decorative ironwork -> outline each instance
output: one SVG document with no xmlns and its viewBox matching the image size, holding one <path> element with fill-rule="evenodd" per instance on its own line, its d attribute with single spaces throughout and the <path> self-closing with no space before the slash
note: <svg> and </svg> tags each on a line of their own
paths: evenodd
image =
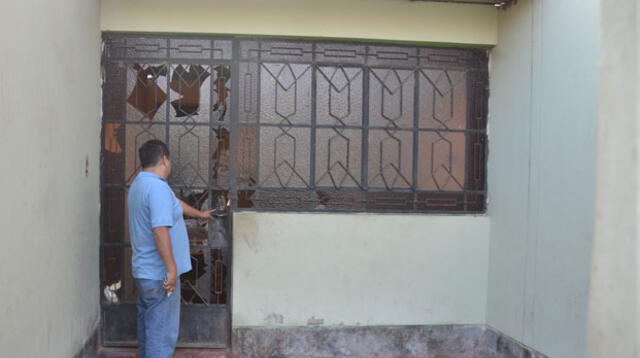
<svg viewBox="0 0 640 358">
<path fill-rule="evenodd" d="M 480 50 L 318 42 L 248 40 L 240 42 L 239 87 L 243 97 L 239 116 L 238 163 L 238 209 L 267 210 L 409 212 L 483 212 L 485 192 L 484 172 L 487 86 L 486 71 L 486 54 Z"/>
<path fill-rule="evenodd" d="M 102 281 L 105 286 L 122 279 L 120 305 L 104 303 L 104 343 L 135 340 L 131 317 L 126 315 L 136 296 L 129 265 L 131 255 L 126 218 L 126 190 L 140 168 L 136 149 L 148 139 L 157 138 L 169 143 L 174 169 L 169 181 L 179 197 L 197 208 L 224 207 L 228 198 L 236 198 L 230 210 L 447 213 L 482 213 L 485 209 L 486 183 L 485 175 L 486 145 L 487 57 L 483 50 L 370 44 L 179 36 L 174 37 L 105 34 L 103 109 L 102 176 Z M 220 347 L 228 344 L 230 275 L 230 217 L 223 215 L 208 223 L 187 219 L 193 270 L 183 277 L 182 299 L 199 324 L 210 325 L 214 333 L 204 338 L 186 325 L 181 343 Z M 197 316 L 199 311 L 214 316 Z"/>
</svg>

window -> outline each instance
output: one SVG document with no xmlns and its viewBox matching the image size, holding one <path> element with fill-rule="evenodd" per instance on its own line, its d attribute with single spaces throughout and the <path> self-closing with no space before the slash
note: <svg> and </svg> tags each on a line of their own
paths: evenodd
<svg viewBox="0 0 640 358">
<path fill-rule="evenodd" d="M 106 35 L 105 62 L 103 180 L 107 188 L 125 188 L 138 170 L 136 150 L 146 139 L 157 138 L 169 143 L 175 170 L 170 180 L 174 188 L 186 195 L 202 193 L 237 196 L 237 210 L 479 213 L 485 210 L 486 182 L 485 176 L 486 148 L 487 56 L 484 50 L 389 45 L 366 43 L 345 43 L 234 38 L 129 36 Z"/>
</svg>

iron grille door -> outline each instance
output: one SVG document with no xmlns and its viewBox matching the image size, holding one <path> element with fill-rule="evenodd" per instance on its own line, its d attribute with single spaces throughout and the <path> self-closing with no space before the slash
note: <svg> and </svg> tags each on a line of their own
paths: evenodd
<svg viewBox="0 0 640 358">
<path fill-rule="evenodd" d="M 223 211 L 230 192 L 233 174 L 229 167 L 230 135 L 232 131 L 232 87 L 235 81 L 231 76 L 234 66 L 232 59 L 234 40 L 228 39 L 145 37 L 106 35 L 103 62 L 105 77 L 103 94 L 102 237 L 102 287 L 117 281 L 122 281 L 118 303 L 103 299 L 103 340 L 106 345 L 134 345 L 136 341 L 135 286 L 130 267 L 131 253 L 125 207 L 127 190 L 140 168 L 136 150 L 146 141 L 153 138 L 162 140 L 168 144 L 174 166 L 169 182 L 178 197 L 199 209 L 217 208 L 220 214 L 208 223 L 187 218 L 186 222 L 190 240 L 192 271 L 182 275 L 182 307 L 179 346 L 228 348 L 230 339 L 230 300 L 231 210 Z"/>
<path fill-rule="evenodd" d="M 487 56 L 482 50 L 389 45 L 196 36 L 173 36 L 105 34 L 101 190 L 101 288 L 121 280 L 117 303 L 103 295 L 103 340 L 106 345 L 135 345 L 135 286 L 130 270 L 131 251 L 126 218 L 126 190 L 139 170 L 137 148 L 148 139 L 158 138 L 168 143 L 175 167 L 169 182 L 178 196 L 197 208 L 223 208 L 230 197 L 234 199 L 232 208 L 209 223 L 187 220 L 193 270 L 183 276 L 180 346 L 229 347 L 230 330 L 232 214 L 234 210 L 446 213 L 480 213 L 485 211 Z"/>
</svg>

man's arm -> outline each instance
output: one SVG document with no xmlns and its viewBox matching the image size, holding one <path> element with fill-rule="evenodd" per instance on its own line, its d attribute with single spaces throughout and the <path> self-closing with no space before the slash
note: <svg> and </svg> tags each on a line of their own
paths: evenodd
<svg viewBox="0 0 640 358">
<path fill-rule="evenodd" d="M 168 227 L 164 226 L 160 226 L 152 229 L 153 233 L 153 237 L 158 251 L 167 270 L 167 276 L 164 283 L 164 287 L 168 292 L 172 292 L 175 290 L 177 278 L 177 269 L 173 255 L 171 242 Z"/>
<path fill-rule="evenodd" d="M 180 199 L 179 201 L 182 207 L 183 211 L 184 214 L 190 217 L 206 220 L 211 219 L 211 215 L 215 210 L 216 209 L 205 211 L 201 211 L 194 208 L 189 205 Z"/>
</svg>

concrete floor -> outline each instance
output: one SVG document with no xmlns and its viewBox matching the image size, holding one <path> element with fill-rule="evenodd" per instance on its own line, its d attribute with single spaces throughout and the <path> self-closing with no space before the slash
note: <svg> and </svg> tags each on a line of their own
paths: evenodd
<svg viewBox="0 0 640 358">
<path fill-rule="evenodd" d="M 547 358 L 546 356 L 487 326 L 473 325 L 437 325 L 439 326 L 347 327 L 247 327 L 233 329 L 233 349 L 178 349 L 173 358 L 345 358 L 523 358 Z M 136 348 L 113 348 L 102 347 L 99 351 L 98 358 L 139 358 Z"/>
<path fill-rule="evenodd" d="M 178 349 L 173 357 L 174 358 L 233 358 L 233 354 L 228 351 L 213 349 Z M 139 358 L 136 348 L 101 348 L 98 354 L 98 358 Z M 406 356 L 396 355 L 375 355 L 374 358 L 407 358 Z M 366 356 L 355 356 L 341 357 L 337 356 L 329 358 L 372 358 L 371 354 Z M 324 357 L 308 356 L 287 356 L 287 358 L 308 358 L 312 357 L 317 358 L 322 358 Z M 452 356 L 437 355 L 433 357 L 429 356 L 428 358 L 456 358 Z"/>
</svg>

